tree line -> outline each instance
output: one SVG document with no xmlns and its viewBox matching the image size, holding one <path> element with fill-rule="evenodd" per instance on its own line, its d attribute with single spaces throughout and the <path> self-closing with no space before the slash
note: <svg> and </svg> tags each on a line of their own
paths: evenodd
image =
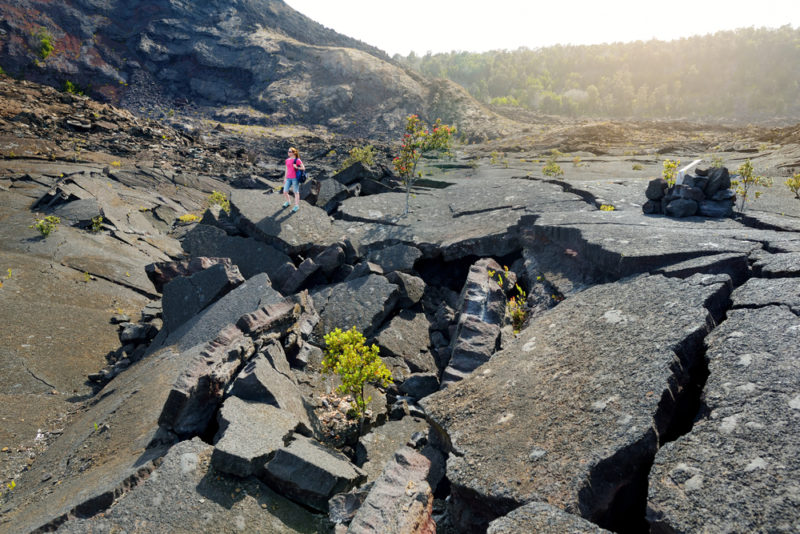
<svg viewBox="0 0 800 534">
<path fill-rule="evenodd" d="M 777 119 L 800 120 L 800 30 L 787 25 L 776 29 L 747 28 L 665 42 L 657 40 L 582 46 L 560 45 L 538 49 L 525 48 L 477 53 L 455 51 L 451 53 L 401 56 L 397 55 L 393 58 L 427 76 L 448 78 L 463 86 L 480 102 L 501 106 L 517 106 L 545 113 L 577 117 L 731 119 L 750 121 Z"/>
</svg>

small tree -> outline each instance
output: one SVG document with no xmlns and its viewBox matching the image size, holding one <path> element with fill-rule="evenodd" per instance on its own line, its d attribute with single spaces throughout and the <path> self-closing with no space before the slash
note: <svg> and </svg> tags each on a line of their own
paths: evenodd
<svg viewBox="0 0 800 534">
<path fill-rule="evenodd" d="M 680 160 L 675 161 L 667 159 L 663 163 L 663 167 L 662 176 L 667 182 L 670 187 L 674 185 L 677 177 L 677 168 L 680 164 Z"/>
<path fill-rule="evenodd" d="M 755 186 L 770 187 L 772 184 L 771 180 L 762 176 L 756 176 L 751 162 L 748 158 L 743 164 L 738 167 L 737 172 L 739 176 L 739 180 L 732 180 L 731 185 L 735 187 L 736 193 L 740 201 L 738 212 L 743 213 L 745 205 L 749 198 L 751 192 L 753 192 L 753 198 L 758 199 L 762 193 L 761 191 L 752 191 Z"/>
<path fill-rule="evenodd" d="M 375 384 L 385 387 L 393 382 L 391 373 L 379 357 L 379 348 L 375 345 L 365 346 L 365 337 L 353 326 L 349 331 L 344 332 L 338 328 L 324 336 L 326 345 L 325 356 L 322 362 L 322 369 L 324 373 L 335 373 L 340 377 L 342 384 L 336 388 L 340 394 L 352 394 L 356 401 L 355 413 L 357 417 L 362 418 L 367 405 L 370 401 L 371 397 L 364 398 L 364 386 L 368 383 Z"/>
<path fill-rule="evenodd" d="M 411 188 L 415 182 L 423 173 L 417 171 L 417 166 L 423 155 L 436 152 L 449 152 L 452 137 L 456 132 L 456 128 L 441 123 L 441 119 L 437 119 L 431 131 L 427 128 L 417 115 L 410 115 L 407 119 L 404 137 L 402 142 L 400 155 L 393 160 L 395 170 L 402 179 L 406 189 L 406 201 L 403 216 L 407 215 L 409 211 L 409 200 Z"/>
</svg>

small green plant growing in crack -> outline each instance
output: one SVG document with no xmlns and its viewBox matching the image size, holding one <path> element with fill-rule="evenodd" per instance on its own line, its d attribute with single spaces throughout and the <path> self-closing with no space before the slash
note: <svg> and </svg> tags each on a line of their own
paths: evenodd
<svg viewBox="0 0 800 534">
<path fill-rule="evenodd" d="M 349 330 L 344 332 L 338 328 L 324 336 L 326 345 L 325 354 L 322 363 L 322 372 L 328 374 L 333 373 L 339 376 L 342 383 L 336 389 L 341 394 L 352 394 L 355 400 L 355 404 L 351 415 L 360 419 L 364 416 L 367 404 L 371 401 L 371 397 L 365 397 L 364 387 L 367 383 L 385 387 L 393 383 L 391 373 L 379 356 L 379 349 L 377 345 L 365 346 L 365 336 L 353 327 Z"/>
<path fill-rule="evenodd" d="M 736 193 L 739 200 L 739 213 L 744 213 L 745 205 L 751 198 L 752 192 L 752 199 L 758 199 L 763 192 L 754 190 L 755 187 L 770 187 L 772 184 L 772 180 L 763 176 L 756 175 L 751 161 L 748 159 L 738 167 L 737 172 L 739 176 L 737 180 L 731 180 L 731 186 L 735 188 Z"/>
<path fill-rule="evenodd" d="M 800 173 L 798 173 L 787 179 L 784 183 L 795 196 L 800 201 Z"/>
<path fill-rule="evenodd" d="M 59 217 L 51 215 L 35 218 L 34 224 L 29 227 L 35 229 L 40 233 L 43 238 L 47 238 L 54 230 L 56 230 L 61 221 Z"/>
<path fill-rule="evenodd" d="M 90 231 L 93 233 L 99 233 L 102 229 L 103 217 L 99 215 L 92 218 L 91 221 Z"/>
<path fill-rule="evenodd" d="M 207 200 L 209 206 L 218 205 L 228 214 L 230 214 L 230 201 L 225 193 L 214 190 L 208 197 Z"/>
<path fill-rule="evenodd" d="M 562 155 L 562 153 L 556 149 L 552 149 L 550 155 L 547 159 L 544 166 L 542 167 L 542 171 L 545 176 L 554 177 L 561 177 L 564 175 L 564 171 L 556 161 L 558 157 Z"/>
<path fill-rule="evenodd" d="M 527 299 L 527 293 L 521 288 L 519 284 L 515 284 L 516 294 L 508 298 L 506 305 L 506 311 L 511 321 L 514 333 L 519 333 L 526 320 L 528 315 L 528 311 L 526 307 Z M 501 273 L 491 269 L 487 270 L 488 277 L 495 281 L 502 290 L 504 283 L 503 275 L 505 275 L 505 280 L 509 280 L 509 270 L 507 266 L 504 266 L 504 271 Z"/>
</svg>

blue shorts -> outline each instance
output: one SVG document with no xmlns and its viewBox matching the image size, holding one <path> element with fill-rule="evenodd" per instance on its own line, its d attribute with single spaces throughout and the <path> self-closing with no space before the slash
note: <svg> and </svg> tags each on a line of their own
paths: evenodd
<svg viewBox="0 0 800 534">
<path fill-rule="evenodd" d="M 285 193 L 292 190 L 296 193 L 299 193 L 299 184 L 298 179 L 294 178 L 295 179 L 287 179 L 284 181 L 283 192 Z"/>
</svg>

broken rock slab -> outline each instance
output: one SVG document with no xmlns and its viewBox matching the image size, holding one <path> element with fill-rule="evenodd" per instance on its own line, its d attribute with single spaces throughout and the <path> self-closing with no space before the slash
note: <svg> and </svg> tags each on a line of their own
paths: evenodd
<svg viewBox="0 0 800 534">
<path fill-rule="evenodd" d="M 230 258 L 222 257 L 211 257 L 199 256 L 188 260 L 152 263 L 145 267 L 145 272 L 155 288 L 159 293 L 163 292 L 164 287 L 170 282 L 178 278 L 191 276 L 195 274 L 211 268 L 216 265 L 221 265 L 232 284 L 237 285 L 244 281 L 244 279 L 237 268 L 231 264 Z"/>
<path fill-rule="evenodd" d="M 364 503 L 355 515 L 346 532 L 354 534 L 362 534 L 380 532 L 395 534 L 435 534 L 436 525 L 432 515 L 433 491 L 427 480 L 431 467 L 431 460 L 408 446 L 403 446 L 395 452 L 393 458 L 387 463 L 380 476 L 375 482 Z"/>
<path fill-rule="evenodd" d="M 231 194 L 231 217 L 236 221 L 238 229 L 247 235 L 277 248 L 286 254 L 301 254 L 313 248 L 327 246 L 336 242 L 330 218 L 324 210 L 303 202 L 298 212 L 292 212 L 290 208 L 282 208 L 284 198 L 280 195 L 255 194 L 251 191 L 233 190 Z"/>
<path fill-rule="evenodd" d="M 496 519 L 489 524 L 487 534 L 517 534 L 521 533 L 554 534 L 610 534 L 610 532 L 576 515 L 567 513 L 560 509 L 549 504 L 538 502 L 533 502 L 518 508 L 504 517 Z"/>
<path fill-rule="evenodd" d="M 733 291 L 731 298 L 734 308 L 756 308 L 774 305 L 782 305 L 787 306 L 796 313 L 800 314 L 800 280 L 796 278 L 752 278 Z"/>
<path fill-rule="evenodd" d="M 228 393 L 243 400 L 268 404 L 287 412 L 296 418 L 300 422 L 303 433 L 309 434 L 313 431 L 319 433 L 319 423 L 297 385 L 282 348 L 277 342 L 271 342 L 262 348 L 260 352 L 247 363 L 232 383 Z"/>
<path fill-rule="evenodd" d="M 254 352 L 253 341 L 233 325 L 227 325 L 184 370 L 173 385 L 158 421 L 161 426 L 182 437 L 191 437 L 204 434 L 222 398 L 225 389 L 245 362 Z"/>
<path fill-rule="evenodd" d="M 127 532 L 131 534 L 170 532 L 181 533 L 198 532 L 255 532 L 267 534 L 301 533 L 310 534 L 318 532 L 319 526 L 317 518 L 307 510 L 279 495 L 255 478 L 240 479 L 211 468 L 213 447 L 196 438 L 178 443 L 170 449 L 157 469 L 147 478 L 143 479 L 102 513 L 86 519 L 70 518 L 56 530 L 61 534 L 74 534 Z"/>
<path fill-rule="evenodd" d="M 503 269 L 495 260 L 484 258 L 476 262 L 470 269 L 459 299 L 458 314 L 455 331 L 451 339 L 451 354 L 449 362 L 442 375 L 442 388 L 462 379 L 487 360 L 500 348 L 500 331 L 504 320 L 506 299 L 502 289 L 493 278 L 489 276 L 490 270 L 497 274 L 503 273 Z"/>
<path fill-rule="evenodd" d="M 429 330 L 430 324 L 424 313 L 415 313 L 406 309 L 392 319 L 376 336 L 375 342 L 380 348 L 381 356 L 397 358 L 403 360 L 411 372 L 439 372 L 435 361 L 429 350 L 430 340 Z"/>
<path fill-rule="evenodd" d="M 800 371 L 797 364 L 800 353 L 797 342 L 800 331 L 800 318 L 782 306 L 769 306 L 764 308 L 733 310 L 707 340 L 709 375 L 705 388 L 707 415 L 696 422 L 689 433 L 666 445 L 657 453 L 649 480 L 647 519 L 653 532 L 795 532 L 800 524 L 800 445 L 796 438 L 800 430 Z"/>
<path fill-rule="evenodd" d="M 370 253 L 366 259 L 381 266 L 384 272 L 388 273 L 395 271 L 408 272 L 413 271 L 415 262 L 422 257 L 422 252 L 416 247 L 404 244 L 396 244 Z"/>
<path fill-rule="evenodd" d="M 317 341 L 321 343 L 325 334 L 337 328 L 348 330 L 354 326 L 366 337 L 370 337 L 383 322 L 395 309 L 399 296 L 399 288 L 382 276 L 373 274 L 342 283 L 312 290 L 311 296 L 320 318 L 314 332 Z"/>
<path fill-rule="evenodd" d="M 211 463 L 217 470 L 244 478 L 256 474 L 269 461 L 277 449 L 288 444 L 292 435 L 300 430 L 301 424 L 300 420 L 288 412 L 267 404 L 256 402 L 250 402 L 231 396 L 225 400 L 217 416 L 219 429 L 214 439 L 214 451 L 211 457 Z"/>
<path fill-rule="evenodd" d="M 642 276 L 591 288 L 569 298 L 534 320 L 515 340 L 467 378 L 420 401 L 451 452 L 447 465 L 447 476 L 451 483 L 452 516 L 456 529 L 485 528 L 490 521 L 530 502 L 546 502 L 612 530 L 623 527 L 615 522 L 620 517 L 638 517 L 643 524 L 643 515 L 615 513 L 618 507 L 637 506 L 626 498 L 644 490 L 643 480 L 659 444 L 659 438 L 673 432 L 686 401 L 682 396 L 702 368 L 703 339 L 720 317 L 714 317 L 707 309 L 719 309 L 730 293 L 729 278 L 697 275 L 688 279 Z"/>
<path fill-rule="evenodd" d="M 203 224 L 198 224 L 187 233 L 181 241 L 181 247 L 192 256 L 201 256 L 230 258 L 231 262 L 238 267 L 243 276 L 248 279 L 260 273 L 266 273 L 277 287 L 281 287 L 288 277 L 294 272 L 295 268 L 289 257 L 278 249 L 255 239 L 228 235 L 223 229 Z"/>
<path fill-rule="evenodd" d="M 227 264 L 223 262 L 212 265 L 189 276 L 181 276 L 173 279 L 162 288 L 162 314 L 165 327 L 173 330 L 194 316 L 210 304 L 244 282 L 244 278 L 239 273 L 238 268 L 234 266 L 225 258 Z"/>
<path fill-rule="evenodd" d="M 788 253 L 765 254 L 754 263 L 753 268 L 754 272 L 759 276 L 765 278 L 800 277 L 800 252 L 786 252 Z"/>
<path fill-rule="evenodd" d="M 345 492 L 365 481 L 366 477 L 365 473 L 350 463 L 347 457 L 337 451 L 325 447 L 314 440 L 300 436 L 287 446 L 277 450 L 274 456 L 266 465 L 262 478 L 282 494 L 301 504 L 323 512 L 327 512 L 329 499 L 335 494 Z"/>
</svg>

